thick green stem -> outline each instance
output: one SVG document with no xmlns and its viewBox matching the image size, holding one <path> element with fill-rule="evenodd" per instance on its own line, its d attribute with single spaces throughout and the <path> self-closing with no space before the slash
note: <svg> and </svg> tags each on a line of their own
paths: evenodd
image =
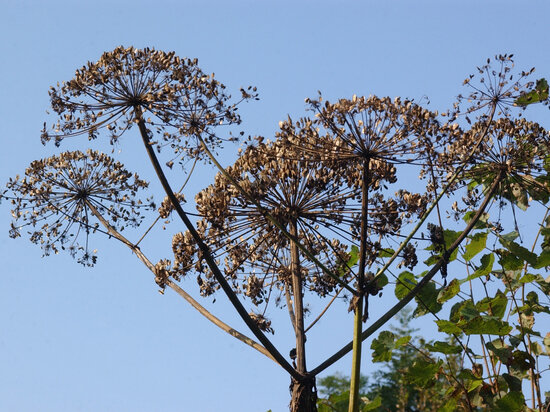
<svg viewBox="0 0 550 412">
<path fill-rule="evenodd" d="M 350 399 L 348 409 L 349 412 L 359 412 L 359 395 L 360 383 L 362 342 L 361 338 L 363 321 L 365 317 L 363 313 L 363 308 L 366 291 L 365 286 L 366 258 L 368 231 L 368 212 L 370 176 L 370 159 L 366 159 L 363 163 L 362 182 L 362 204 L 361 215 L 359 269 L 357 276 L 357 289 L 359 294 L 357 302 L 354 309 L 354 326 L 353 343 L 352 368 L 350 384 Z"/>
<path fill-rule="evenodd" d="M 487 192 L 483 202 L 462 233 L 448 249 L 445 254 L 410 291 L 409 293 L 362 333 L 361 340 L 365 340 L 391 319 L 413 299 L 420 291 L 435 275 L 447 261 L 449 257 L 453 252 L 462 242 L 474 227 L 481 217 L 499 186 L 503 178 L 503 172 L 497 176 Z M 353 340 L 310 372 L 311 375 L 317 375 L 340 359 L 352 350 L 353 346 Z"/>
<path fill-rule="evenodd" d="M 198 233 L 185 212 L 181 207 L 180 203 L 176 197 L 161 167 L 155 152 L 139 108 L 135 108 L 135 116 L 141 136 L 150 160 L 161 183 L 176 212 L 187 228 L 201 251 L 203 258 L 209 267 L 217 281 L 242 319 L 264 347 L 270 354 L 290 375 L 299 380 L 303 378 L 280 353 L 252 319 L 219 269 L 211 253 L 209 248 Z"/>
<path fill-rule="evenodd" d="M 363 313 L 363 298 L 360 298 L 357 303 L 354 315 L 354 331 L 352 347 L 352 365 L 350 385 L 350 397 L 348 411 L 351 412 L 359 412 L 359 397 L 361 369 L 362 340 L 361 335 L 362 335 Z"/>
</svg>

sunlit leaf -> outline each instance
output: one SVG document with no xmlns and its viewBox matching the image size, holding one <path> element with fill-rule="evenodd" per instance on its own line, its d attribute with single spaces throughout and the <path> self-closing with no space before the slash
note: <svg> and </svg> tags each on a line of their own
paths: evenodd
<svg viewBox="0 0 550 412">
<path fill-rule="evenodd" d="M 489 319 L 479 316 L 465 323 L 462 327 L 462 329 L 466 335 L 473 335 L 488 334 L 492 335 L 503 336 L 509 334 L 513 328 L 507 322 L 495 319 Z"/>
<path fill-rule="evenodd" d="M 387 258 L 392 257 L 395 252 L 393 249 L 385 248 L 386 249 L 382 249 L 378 252 L 378 256 L 382 258 Z"/>
<path fill-rule="evenodd" d="M 494 253 L 490 253 L 482 256 L 480 261 L 480 265 L 474 272 L 474 273 L 469 276 L 465 279 L 461 281 L 461 283 L 478 278 L 478 277 L 485 276 L 491 273 L 495 259 Z"/>
<path fill-rule="evenodd" d="M 543 250 L 539 256 L 538 255 L 536 263 L 531 266 L 536 269 L 545 268 L 545 267 L 550 266 L 550 250 Z"/>
<path fill-rule="evenodd" d="M 438 326 L 438 330 L 441 332 L 451 334 L 458 334 L 462 333 L 462 331 L 457 325 L 455 322 L 444 320 L 437 320 L 436 323 Z"/>
<path fill-rule="evenodd" d="M 438 294 L 437 301 L 439 303 L 443 303 L 451 299 L 459 293 L 460 289 L 460 283 L 457 279 L 453 279 L 444 289 L 440 290 Z"/>
<path fill-rule="evenodd" d="M 453 345 L 443 341 L 437 341 L 432 344 L 426 344 L 426 349 L 427 349 L 431 352 L 436 352 L 446 354 L 456 354 L 460 353 L 464 350 L 461 346 L 457 345 Z"/>
<path fill-rule="evenodd" d="M 371 344 L 371 349 L 373 349 L 372 358 L 373 362 L 383 362 L 391 360 L 392 356 L 392 352 L 395 347 L 395 336 L 392 332 L 388 331 L 382 331 L 377 338 L 375 338 Z"/>
<path fill-rule="evenodd" d="M 537 255 L 524 247 L 513 241 L 501 240 L 502 245 L 507 249 L 513 254 L 524 261 L 532 265 L 537 265 Z"/>
<path fill-rule="evenodd" d="M 487 349 L 491 351 L 498 360 L 505 364 L 507 364 L 511 361 L 512 357 L 512 351 L 510 347 L 504 345 L 500 339 L 498 339 L 491 342 L 487 342 L 485 345 Z"/>
<path fill-rule="evenodd" d="M 465 247 L 466 250 L 463 256 L 466 261 L 469 261 L 480 252 L 485 248 L 487 237 L 487 232 L 481 232 L 483 233 L 478 233 L 472 236 L 470 241 Z"/>
<path fill-rule="evenodd" d="M 493 298 L 488 297 L 483 299 L 476 304 L 476 307 L 479 311 L 488 313 L 490 315 L 501 319 L 504 315 L 508 304 L 508 298 L 504 293 L 499 290 Z"/>
<path fill-rule="evenodd" d="M 363 406 L 361 410 L 364 412 L 376 410 L 378 408 L 382 405 L 382 399 L 380 395 L 377 395 L 374 400 L 370 401 L 367 401 Z"/>
<path fill-rule="evenodd" d="M 431 383 L 435 379 L 435 375 L 439 370 L 442 364 L 441 359 L 434 363 L 427 361 L 423 359 L 417 359 L 414 363 L 410 368 L 405 378 L 411 383 L 419 385 L 420 387 L 424 387 Z"/>
<path fill-rule="evenodd" d="M 416 301 L 418 305 L 413 314 L 413 316 L 417 317 L 422 316 L 429 313 L 437 313 L 442 309 L 442 305 L 437 300 L 439 292 L 434 282 L 429 282 L 428 284 L 424 285 L 415 297 L 415 301 Z"/>
</svg>

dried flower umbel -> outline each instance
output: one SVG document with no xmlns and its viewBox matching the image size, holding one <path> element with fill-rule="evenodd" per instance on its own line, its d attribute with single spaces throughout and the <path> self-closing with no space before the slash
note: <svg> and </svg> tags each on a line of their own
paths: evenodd
<svg viewBox="0 0 550 412">
<path fill-rule="evenodd" d="M 294 123 L 290 120 L 281 124 L 280 138 L 304 157 L 313 162 L 322 162 L 342 177 L 353 194 L 347 204 L 348 220 L 352 236 L 348 241 L 357 244 L 360 237 L 361 220 L 366 219 L 368 240 L 364 246 L 368 265 L 372 265 L 379 255 L 383 239 L 399 233 L 403 225 L 410 219 L 423 213 L 429 198 L 429 193 L 417 194 L 401 189 L 392 194 L 388 188 L 398 180 L 396 165 L 400 164 L 425 165 L 429 157 L 435 156 L 434 146 L 440 138 L 440 127 L 435 114 L 410 101 L 392 100 L 388 98 L 355 96 L 351 99 L 340 99 L 336 103 L 324 102 L 321 97 L 317 100 L 307 100 L 316 114 L 315 119 L 302 119 Z M 409 266 L 415 262 L 411 245 L 406 259 Z M 360 205 L 366 199 L 365 209 Z"/>
<path fill-rule="evenodd" d="M 261 304 L 272 291 L 285 291 L 289 286 L 291 275 L 291 241 L 266 217 L 265 210 L 272 216 L 316 256 L 330 267 L 336 267 L 346 255 L 344 246 L 336 238 L 343 234 L 338 224 L 348 219 L 342 210 L 350 194 L 339 177 L 322 165 L 296 159 L 295 153 L 289 152 L 287 147 L 275 142 L 249 146 L 232 167 L 226 170 L 250 196 L 245 196 L 220 173 L 214 183 L 196 196 L 197 207 L 204 219 L 199 222 L 199 227 L 214 250 L 218 250 L 225 261 L 225 275 L 234 282 L 235 290 L 241 290 L 256 304 Z M 335 288 L 336 282 L 300 255 L 298 265 L 306 287 L 324 296 Z M 203 285 L 211 281 L 211 275 L 206 267 L 199 265 L 198 271 L 204 274 Z M 258 209 L 250 197 L 260 204 L 263 210 Z"/>
<path fill-rule="evenodd" d="M 315 115 L 315 120 L 304 119 L 293 127 L 291 122 L 282 123 L 282 134 L 291 137 L 297 127 L 302 129 L 299 134 L 310 133 L 317 128 L 321 128 L 325 131 L 317 136 L 322 138 L 310 140 L 308 145 L 301 147 L 323 160 L 343 162 L 361 162 L 365 160 L 378 160 L 388 163 L 409 163 L 425 158 L 427 151 L 431 146 L 425 142 L 434 140 L 439 132 L 439 124 L 436 118 L 436 113 L 427 110 L 409 100 L 382 98 L 376 96 L 362 97 L 353 96 L 353 99 L 341 99 L 333 104 L 320 98 L 316 99 L 306 99 Z M 331 139 L 326 140 L 321 137 L 330 135 Z"/>
<path fill-rule="evenodd" d="M 550 134 L 538 124 L 524 119 L 517 119 L 513 120 L 505 117 L 496 120 L 489 125 L 482 121 L 474 124 L 471 129 L 463 133 L 447 145 L 447 150 L 439 155 L 438 165 L 449 174 L 454 172 L 460 163 L 469 159 L 461 175 L 461 180 L 469 185 L 470 189 L 480 185 L 488 187 L 499 174 L 502 180 L 495 197 L 507 200 L 523 208 L 527 207 L 531 199 L 547 202 L 547 197 L 549 183 L 548 172 L 550 168 Z M 474 190 L 471 190 L 466 201 L 467 208 L 476 207 L 479 197 Z M 475 153 L 470 156 L 471 148 L 479 141 L 481 141 Z"/>
<path fill-rule="evenodd" d="M 45 255 L 65 249 L 82 264 L 93 265 L 96 260 L 96 255 L 90 251 L 88 241 L 89 233 L 105 232 L 93 216 L 98 213 L 114 228 L 119 231 L 128 226 L 138 226 L 141 221 L 140 209 L 155 207 L 150 203 L 145 203 L 137 199 L 137 192 L 148 187 L 147 183 L 124 169 L 123 165 L 104 154 L 89 150 L 85 152 L 66 152 L 41 160 L 33 161 L 24 176 L 9 180 L 7 186 L 12 205 L 12 213 L 14 220 L 10 233 L 11 237 L 19 237 L 23 227 L 29 227 L 30 241 L 41 245 Z M 80 237 L 84 237 L 84 241 L 80 242 Z"/>
<path fill-rule="evenodd" d="M 203 74 L 195 60 L 180 58 L 173 52 L 119 47 L 112 51 L 104 53 L 97 62 L 88 64 L 77 70 L 73 79 L 50 89 L 51 106 L 59 118 L 50 132 L 45 125 L 42 134 L 42 143 L 53 139 L 57 145 L 65 138 L 85 134 L 91 139 L 97 138 L 101 128 L 108 129 L 112 144 L 138 120 L 144 119 L 158 134 L 157 149 L 167 144 L 181 158 L 203 158 L 197 135 L 213 148 L 219 146 L 224 140 L 212 131 L 216 126 L 241 123 L 236 107 L 239 102 L 231 102 L 231 96 L 225 93 L 225 86 L 210 75 Z M 248 91 L 241 90 L 242 100 L 255 97 L 255 90 L 249 87 Z"/>
<path fill-rule="evenodd" d="M 470 92 L 466 95 L 459 95 L 451 114 L 451 121 L 460 115 L 464 115 L 469 123 L 471 123 L 470 114 L 478 112 L 482 118 L 492 113 L 497 116 L 502 116 L 506 117 L 510 116 L 510 109 L 514 106 L 517 98 L 535 84 L 527 78 L 534 72 L 534 68 L 518 73 L 513 73 L 514 62 L 513 61 L 513 55 L 497 55 L 492 61 L 488 58 L 485 64 L 477 68 L 477 75 L 471 74 L 463 83 L 469 88 Z M 460 108 L 465 105 L 466 107 Z"/>
</svg>

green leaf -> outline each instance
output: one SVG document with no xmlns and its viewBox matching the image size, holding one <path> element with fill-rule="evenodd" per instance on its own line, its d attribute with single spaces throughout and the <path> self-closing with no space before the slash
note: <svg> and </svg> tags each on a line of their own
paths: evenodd
<svg viewBox="0 0 550 412">
<path fill-rule="evenodd" d="M 467 261 L 469 261 L 480 252 L 485 248 L 487 239 L 487 232 L 481 232 L 483 233 L 478 233 L 471 237 L 470 241 L 465 247 L 466 250 L 462 257 Z"/>
<path fill-rule="evenodd" d="M 445 244 L 446 247 L 449 248 L 461 234 L 463 232 L 458 231 L 448 230 L 444 230 L 443 232 Z"/>
<path fill-rule="evenodd" d="M 550 250 L 543 250 L 539 256 L 537 258 L 536 264 L 531 266 L 534 267 L 532 268 L 539 269 L 544 268 L 550 266 Z"/>
<path fill-rule="evenodd" d="M 482 256 L 480 262 L 480 266 L 469 276 L 466 279 L 461 281 L 461 283 L 478 278 L 478 277 L 485 276 L 491 273 L 495 259 L 494 253 L 490 253 Z"/>
<path fill-rule="evenodd" d="M 507 364 L 511 361 L 512 357 L 512 350 L 507 346 L 503 346 L 503 343 L 498 339 L 494 340 L 485 344 L 486 348 L 492 352 L 503 364 Z"/>
<path fill-rule="evenodd" d="M 376 278 L 377 288 L 380 289 L 381 289 L 389 283 L 388 277 L 384 274 L 382 273 Z"/>
<path fill-rule="evenodd" d="M 489 319 L 479 316 L 465 323 L 462 327 L 462 329 L 466 335 L 475 335 L 488 334 L 492 335 L 503 336 L 509 334 L 513 328 L 507 322 L 495 319 Z"/>
<path fill-rule="evenodd" d="M 382 404 L 382 399 L 380 395 L 377 395 L 374 400 L 370 401 L 367 401 L 362 408 L 362 412 L 371 411 L 375 410 L 381 406 Z"/>
<path fill-rule="evenodd" d="M 515 101 L 514 104 L 518 106 L 526 107 L 528 105 L 540 102 L 548 99 L 548 91 L 549 93 L 548 83 L 545 78 L 540 78 L 536 83 L 535 89 L 518 97 Z"/>
<path fill-rule="evenodd" d="M 501 244 L 513 254 L 524 261 L 532 265 L 537 265 L 537 255 L 524 247 L 513 241 L 508 241 L 501 239 Z"/>
<path fill-rule="evenodd" d="M 405 345 L 411 340 L 411 336 L 403 336 L 401 337 L 395 341 L 394 347 L 397 348 L 398 348 Z"/>
<path fill-rule="evenodd" d="M 427 259 L 423 262 L 423 263 L 428 266 L 431 266 L 438 262 L 441 258 L 441 256 L 439 255 L 432 255 Z"/>
<path fill-rule="evenodd" d="M 474 226 L 475 229 L 482 229 L 488 227 L 487 222 L 489 218 L 489 214 L 485 212 L 483 213 L 482 213 L 480 217 Z M 475 216 L 476 212 L 474 211 L 470 211 L 465 213 L 463 220 L 468 224 L 472 219 Z"/>
<path fill-rule="evenodd" d="M 485 298 L 480 301 L 476 304 L 476 308 L 481 312 L 485 312 L 492 316 L 497 318 L 502 319 L 506 310 L 508 303 L 508 299 L 506 295 L 502 292 L 498 290 L 494 298 Z"/>
<path fill-rule="evenodd" d="M 455 323 L 469 321 L 479 316 L 480 314 L 474 303 L 470 300 L 458 302 L 452 307 L 450 313 L 449 320 Z"/>
<path fill-rule="evenodd" d="M 372 355 L 373 359 L 373 362 L 382 362 L 391 360 L 393 350 L 405 345 L 411 340 L 411 336 L 403 336 L 395 340 L 396 335 L 389 331 L 384 331 L 379 334 L 378 338 L 374 339 L 371 345 L 371 349 L 374 351 Z"/>
<path fill-rule="evenodd" d="M 451 299 L 455 296 L 460 292 L 460 283 L 457 279 L 453 279 L 444 289 L 440 290 L 437 298 L 437 302 L 439 303 L 443 303 Z"/>
<path fill-rule="evenodd" d="M 415 301 L 416 301 L 418 305 L 413 314 L 413 316 L 417 317 L 422 316 L 429 313 L 435 313 L 439 312 L 442 308 L 442 304 L 437 301 L 437 299 L 439 292 L 434 282 L 429 282 L 428 284 L 424 285 L 415 297 Z"/>
<path fill-rule="evenodd" d="M 531 283 L 536 280 L 537 280 L 537 275 L 527 273 L 519 279 L 519 282 L 522 283 Z"/>
<path fill-rule="evenodd" d="M 453 322 L 445 320 L 439 320 L 435 321 L 438 326 L 439 333 L 440 332 L 441 332 L 449 334 L 461 334 L 462 330 L 457 326 L 455 322 Z"/>
<path fill-rule="evenodd" d="M 506 382 L 511 392 L 512 391 L 516 391 L 521 392 L 522 388 L 522 383 L 521 379 L 507 373 L 503 373 L 502 376 Z"/>
<path fill-rule="evenodd" d="M 436 411 L 439 412 L 455 412 L 457 408 L 457 401 L 455 398 L 451 398 L 447 400 L 444 405 L 443 405 Z"/>
<path fill-rule="evenodd" d="M 496 401 L 497 410 L 504 412 L 519 412 L 523 410 L 525 405 L 525 398 L 521 392 L 510 392 L 500 399 Z"/>
<path fill-rule="evenodd" d="M 432 344 L 426 344 L 426 349 L 427 349 L 431 352 L 436 352 L 446 354 L 457 354 L 462 353 L 463 349 L 461 346 L 456 345 L 452 345 L 447 342 L 441 341 L 437 341 Z"/>
<path fill-rule="evenodd" d="M 517 271 L 523 269 L 524 261 L 514 254 L 508 251 L 500 249 L 499 252 L 499 263 L 505 270 L 510 271 Z"/>
<path fill-rule="evenodd" d="M 434 381 L 435 375 L 439 370 L 442 364 L 442 360 L 438 360 L 436 363 L 429 362 L 423 359 L 417 359 L 410 368 L 405 378 L 411 383 L 419 385 L 420 387 L 424 387 Z"/>
<path fill-rule="evenodd" d="M 395 252 L 393 249 L 387 248 L 386 249 L 382 249 L 378 252 L 378 256 L 382 258 L 385 258 L 392 257 Z"/>
<path fill-rule="evenodd" d="M 373 349 L 372 358 L 374 362 L 383 362 L 391 360 L 392 356 L 392 352 L 395 347 L 394 340 L 395 340 L 395 336 L 392 332 L 388 331 L 382 331 L 377 338 L 375 338 L 371 344 L 371 349 Z"/>
<path fill-rule="evenodd" d="M 405 271 L 400 274 L 396 283 L 395 290 L 395 296 L 400 300 L 404 298 L 417 284 L 414 274 L 407 271 Z"/>
<path fill-rule="evenodd" d="M 504 235 L 501 235 L 500 238 L 504 240 L 509 242 L 513 241 L 517 238 L 519 237 L 519 233 L 517 231 L 513 231 L 509 233 Z"/>
</svg>

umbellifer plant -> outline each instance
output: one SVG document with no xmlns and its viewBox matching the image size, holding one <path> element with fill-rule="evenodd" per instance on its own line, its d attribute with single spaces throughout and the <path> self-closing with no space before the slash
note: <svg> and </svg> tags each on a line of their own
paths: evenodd
<svg viewBox="0 0 550 412">
<path fill-rule="evenodd" d="M 541 79 L 534 87 L 525 71 L 513 78 L 511 56 L 496 56 L 496 69 L 488 63 L 479 70 L 481 81 L 472 76 L 466 82 L 472 93 L 459 99 L 453 110 L 438 115 L 410 100 L 355 96 L 332 103 L 319 98 L 307 100 L 312 116 L 283 122 L 274 140 L 241 138 L 227 133 L 221 127 L 240 124 L 237 108 L 240 102 L 257 98 L 255 88 L 242 89 L 240 98 L 234 101 L 219 81 L 201 71 L 196 60 L 178 58 L 175 53 L 120 47 L 76 71 L 75 78 L 50 89 L 51 104 L 57 118 L 52 127 L 44 126 L 41 142 L 60 145 L 64 139 L 84 135 L 91 139 L 108 136 L 111 144 L 138 137 L 166 194 L 152 225 L 163 218 L 184 225 L 173 235 L 171 255 L 153 263 L 140 246 L 151 226 L 133 240 L 121 233 L 127 226 L 139 227 L 146 212 L 157 208 L 152 201 L 137 196 L 148 184 L 110 157 L 97 151 L 68 152 L 33 162 L 23 176 L 9 180 L 4 197 L 12 200 L 14 221 L 10 233 L 14 238 L 27 230 L 32 242 L 42 245 L 45 254 L 66 249 L 83 264 L 94 265 L 97 256 L 89 247 L 89 235 L 101 232 L 129 247 L 153 274 L 160 289 L 171 288 L 216 325 L 279 364 L 291 376 L 291 411 L 317 411 L 315 377 L 348 353 L 353 351 L 349 411 L 358 411 L 362 344 L 413 299 L 418 303 L 414 315 L 434 315 L 441 332 L 450 333 L 459 345 L 433 344 L 428 351 L 447 355 L 462 351 L 468 360 L 457 370 L 446 371 L 457 383 L 448 394 L 448 408 L 514 408 L 525 405 L 521 382 L 526 377 L 532 385 L 532 408 L 543 409 L 540 357 L 548 355 L 548 339 L 533 329 L 535 315 L 548 313 L 546 280 L 530 269 L 543 269 L 548 263 L 546 216 L 529 252 L 513 234 L 505 234 L 504 216 L 511 210 L 516 228 L 519 208 L 545 212 L 548 199 L 549 142 L 546 130 L 536 123 L 525 121 L 513 106 L 547 100 L 548 93 Z M 307 333 L 327 311 L 343 307 L 354 314 L 353 339 L 314 368 L 306 366 Z M 235 330 L 204 308 L 180 286 L 182 278 L 195 274 L 202 295 L 209 296 L 222 289 L 257 341 Z M 174 190 L 165 173 L 177 163 L 191 179 L 194 168 L 206 162 L 220 170 L 213 183 L 195 196 L 198 218 L 184 209 L 186 189 Z M 285 357 L 266 334 L 276 331 L 267 314 L 274 306 L 286 308 L 295 337 L 294 349 Z M 417 384 L 429 384 L 434 375 L 444 372 L 444 361 L 427 356 L 426 364 L 413 365 L 411 375 Z M 394 339 L 390 332 L 383 332 L 371 343 L 375 360 L 387 360 L 392 350 L 407 343 L 407 338 Z M 369 303 L 394 283 L 397 302 L 376 320 L 369 318 Z M 245 146 L 232 166 L 223 167 L 215 153 L 223 144 L 241 141 Z M 486 369 L 479 368 L 471 335 L 480 335 Z M 485 294 L 482 299 L 461 289 L 482 278 Z M 456 297 L 464 298 L 451 308 L 449 321 L 442 320 L 437 313 Z M 454 272 L 460 259 L 471 274 L 460 280 Z M 504 282 L 504 292 L 486 286 L 494 277 Z M 308 300 L 312 300 L 316 316 L 307 326 Z M 518 336 L 513 334 L 511 316 L 519 316 Z M 454 216 L 466 220 L 462 229 L 448 219 Z M 424 259 L 425 271 L 417 275 L 419 257 Z M 474 259 L 483 248 L 491 249 L 479 261 Z M 239 295 L 256 308 L 247 311 Z M 420 175 L 417 182 L 411 183 L 411 173 Z M 376 399 L 363 408 L 377 408 Z M 545 291 L 541 300 L 535 288 Z M 500 268 L 493 266 L 498 256 Z"/>
</svg>

